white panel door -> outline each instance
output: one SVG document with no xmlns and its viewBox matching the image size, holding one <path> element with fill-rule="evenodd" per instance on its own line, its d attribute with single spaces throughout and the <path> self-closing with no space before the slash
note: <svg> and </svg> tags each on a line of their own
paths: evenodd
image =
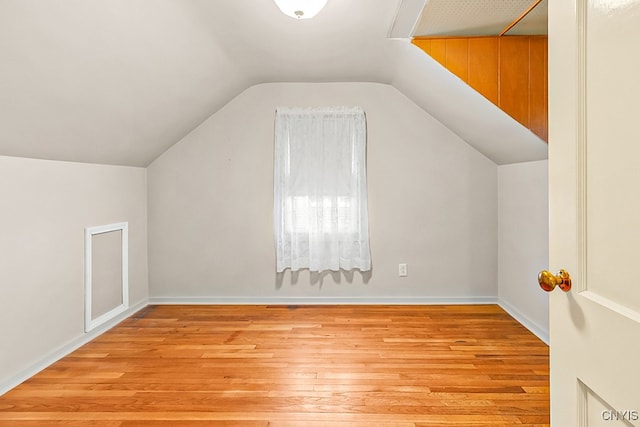
<svg viewBox="0 0 640 427">
<path fill-rule="evenodd" d="M 551 386 L 551 423 L 557 427 L 590 426 L 640 426 L 640 80 L 640 0 L 549 0 L 549 110 L 550 136 L 549 149 L 550 193 L 550 271 L 566 270 L 573 276 L 573 288 L 566 293 L 557 288 L 550 296 Z"/>
</svg>

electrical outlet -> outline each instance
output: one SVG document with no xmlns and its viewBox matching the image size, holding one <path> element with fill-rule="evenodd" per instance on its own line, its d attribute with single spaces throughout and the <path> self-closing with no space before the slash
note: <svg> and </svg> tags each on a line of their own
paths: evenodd
<svg viewBox="0 0 640 427">
<path fill-rule="evenodd" d="M 400 278 L 401 277 L 405 277 L 408 275 L 407 264 L 405 263 L 400 263 L 399 266 L 398 270 Z"/>
</svg>

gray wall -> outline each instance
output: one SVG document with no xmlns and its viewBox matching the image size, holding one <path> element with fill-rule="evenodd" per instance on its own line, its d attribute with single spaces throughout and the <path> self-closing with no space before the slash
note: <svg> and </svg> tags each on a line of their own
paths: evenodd
<svg viewBox="0 0 640 427">
<path fill-rule="evenodd" d="M 282 84 L 256 85 L 240 95 L 158 159 L 147 169 L 0 157 L 0 220 L 4 224 L 0 248 L 0 322 L 4 348 L 0 353 L 0 388 L 37 366 L 84 335 L 83 231 L 85 227 L 129 221 L 130 305 L 144 305 L 150 295 L 152 301 L 252 301 L 268 303 L 290 301 L 349 301 L 410 302 L 499 300 L 501 304 L 543 339 L 548 335 L 548 297 L 537 288 L 535 277 L 548 261 L 547 161 L 496 166 L 389 85 L 364 83 Z M 307 273 L 276 275 L 272 231 L 273 118 L 276 106 L 318 106 L 322 105 L 359 105 L 365 109 L 368 121 L 368 162 L 370 229 L 374 271 L 363 278 L 359 273 L 318 276 Z M 401 262 L 409 263 L 409 277 L 399 279 L 396 266 Z"/>
<path fill-rule="evenodd" d="M 548 268 L 549 241 L 548 236 L 548 177 L 547 160 L 498 166 L 499 196 L 499 295 L 502 305 L 510 311 L 515 311 L 517 318 L 548 343 L 549 319 L 548 295 L 539 288 L 537 282 L 537 275 L 540 270 Z"/>
<path fill-rule="evenodd" d="M 289 298 L 309 300 L 366 299 L 425 301 L 434 298 L 461 298 L 465 300 L 497 296 L 497 166 L 475 150 L 391 86 L 371 83 L 280 83 L 254 86 L 245 91 L 151 164 L 148 169 L 150 298 L 158 302 L 165 300 L 285 300 Z M 319 276 L 307 273 L 276 275 L 273 242 L 273 126 L 275 109 L 279 106 L 328 106 L 333 105 L 362 106 L 366 112 L 368 129 L 368 174 L 370 229 L 373 270 L 371 275 L 337 273 Z M 398 266 L 400 262 L 408 263 L 409 277 L 398 278 Z"/>
<path fill-rule="evenodd" d="M 0 327 L 3 348 L 0 352 L 0 386 L 10 382 L 15 376 L 45 359 L 51 354 L 84 334 L 84 227 L 129 221 L 130 301 L 132 305 L 146 301 L 148 294 L 146 212 L 146 169 L 138 168 L 96 165 L 4 157 L 0 157 L 0 222 L 3 226 L 0 242 Z"/>
</svg>

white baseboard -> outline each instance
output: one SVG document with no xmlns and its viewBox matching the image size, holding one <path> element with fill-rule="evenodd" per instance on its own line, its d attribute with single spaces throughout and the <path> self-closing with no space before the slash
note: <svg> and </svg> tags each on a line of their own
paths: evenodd
<svg viewBox="0 0 640 427">
<path fill-rule="evenodd" d="M 326 297 L 319 298 L 307 297 L 193 297 L 152 297 L 148 299 L 150 305 L 265 305 L 380 305 L 452 305 L 497 304 L 499 300 L 495 297 L 419 297 L 415 298 L 409 297 Z"/>
<path fill-rule="evenodd" d="M 545 328 L 542 327 L 537 323 L 533 321 L 512 305 L 505 301 L 500 298 L 497 303 L 501 307 L 510 315 L 546 344 L 549 345 L 549 331 Z"/>
<path fill-rule="evenodd" d="M 87 333 L 85 333 L 46 355 L 41 359 L 27 368 L 0 384 L 0 396 L 12 389 L 41 371 L 97 337 L 122 321 L 131 316 L 148 305 L 148 301 L 144 300 L 129 308 L 109 321 L 104 323 Z"/>
</svg>

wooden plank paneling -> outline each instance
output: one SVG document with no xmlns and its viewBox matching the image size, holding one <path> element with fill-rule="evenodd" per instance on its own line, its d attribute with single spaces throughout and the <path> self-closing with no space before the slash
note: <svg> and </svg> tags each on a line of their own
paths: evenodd
<svg viewBox="0 0 640 427">
<path fill-rule="evenodd" d="M 494 104 L 498 105 L 498 40 L 494 37 L 484 37 L 480 38 L 469 38 L 469 61 L 468 84 L 475 89 Z"/>
<path fill-rule="evenodd" d="M 453 38 L 445 40 L 446 50 L 446 68 L 467 83 L 468 80 L 469 65 L 468 60 L 468 38 Z"/>
<path fill-rule="evenodd" d="M 530 37 L 530 129 L 545 141 L 548 140 L 548 105 L 547 64 L 547 37 Z"/>
<path fill-rule="evenodd" d="M 431 39 L 414 39 L 413 42 L 415 45 L 431 56 Z"/>
<path fill-rule="evenodd" d="M 529 37 L 515 37 L 507 36 L 499 38 L 499 67 L 500 71 L 499 80 L 499 107 L 516 120 L 528 128 L 530 124 L 529 115 L 530 96 L 529 91 Z"/>
<path fill-rule="evenodd" d="M 392 426 L 401 427 L 460 425 L 495 426 L 514 425 L 549 426 L 549 382 L 548 347 L 496 305 L 460 306 L 150 306 L 48 368 L 0 398 L 0 424 L 15 427 L 51 425 L 92 426 L 327 426 Z"/>
<path fill-rule="evenodd" d="M 415 38 L 412 42 L 419 47 L 493 103 L 501 108 L 514 119 L 530 129 L 546 142 L 548 138 L 547 99 L 547 36 L 506 36 L 504 37 L 453 37 Z"/>
<path fill-rule="evenodd" d="M 446 66 L 446 39 L 431 39 L 431 56 L 442 65 Z"/>
</svg>

